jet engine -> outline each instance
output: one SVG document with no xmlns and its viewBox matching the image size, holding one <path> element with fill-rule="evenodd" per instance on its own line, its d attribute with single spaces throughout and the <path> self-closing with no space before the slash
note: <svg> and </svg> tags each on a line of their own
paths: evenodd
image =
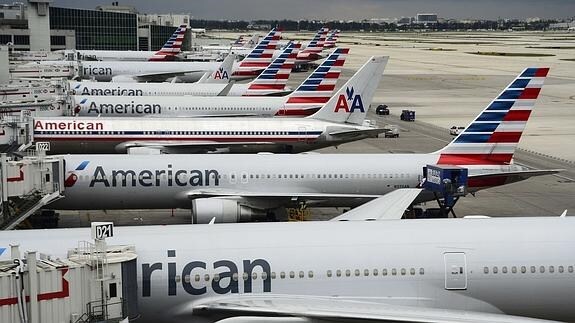
<svg viewBox="0 0 575 323">
<path fill-rule="evenodd" d="M 201 198 L 192 201 L 192 211 L 193 223 L 198 224 L 209 223 L 214 218 L 216 223 L 229 223 L 254 221 L 266 219 L 267 215 L 266 210 L 259 209 L 244 205 L 239 201 L 230 199 L 212 198 Z"/>
</svg>

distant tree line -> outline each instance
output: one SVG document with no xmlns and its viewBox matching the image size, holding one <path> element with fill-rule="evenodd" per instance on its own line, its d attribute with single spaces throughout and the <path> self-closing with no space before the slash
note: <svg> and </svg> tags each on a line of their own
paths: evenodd
<svg viewBox="0 0 575 323">
<path fill-rule="evenodd" d="M 344 31 L 360 31 L 377 32 L 410 31 L 422 30 L 431 31 L 483 30 L 506 30 L 514 28 L 519 28 L 527 30 L 546 30 L 551 23 L 556 23 L 556 20 L 544 20 L 529 22 L 517 20 L 499 20 L 495 21 L 487 20 L 481 20 L 470 22 L 454 20 L 425 25 L 419 24 L 410 24 L 400 25 L 393 23 L 365 21 L 360 22 L 352 21 L 326 21 L 328 22 L 302 20 L 298 21 L 290 20 L 263 20 L 249 21 L 215 20 L 194 20 L 190 20 L 190 25 L 195 28 L 205 28 L 208 30 L 216 29 L 231 30 L 247 30 L 249 25 L 270 26 L 278 26 L 287 31 L 301 31 L 303 30 L 314 31 L 324 26 L 334 29 L 338 29 Z"/>
</svg>

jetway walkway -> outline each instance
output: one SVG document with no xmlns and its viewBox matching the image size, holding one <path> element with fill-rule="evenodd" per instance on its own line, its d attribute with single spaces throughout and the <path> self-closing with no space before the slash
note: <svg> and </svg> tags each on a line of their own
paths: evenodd
<svg viewBox="0 0 575 323">
<path fill-rule="evenodd" d="M 62 159 L 55 157 L 47 157 L 42 154 L 31 154 L 19 160 L 14 160 L 5 154 L 0 154 L 0 189 L 2 197 L 0 203 L 0 230 L 7 230 L 12 229 L 25 220 L 31 215 L 44 206 L 60 198 L 61 198 L 64 187 L 63 178 L 64 167 Z"/>
<path fill-rule="evenodd" d="M 56 255 L 39 253 L 42 250 L 30 251 L 21 256 L 18 244 L 11 244 L 9 250 L 0 247 L 0 256 L 5 252 L 4 260 L 0 261 L 0 299 L 0 323 L 45 323 L 60 322 L 83 323 L 101 322 L 112 323 L 137 319 L 139 315 L 136 275 L 137 257 L 135 247 L 126 245 L 108 246 L 104 238 L 112 237 L 113 227 L 112 223 L 93 223 L 92 228 L 92 241 L 78 241 L 77 246 L 61 246 L 61 249 L 51 251 Z"/>
</svg>

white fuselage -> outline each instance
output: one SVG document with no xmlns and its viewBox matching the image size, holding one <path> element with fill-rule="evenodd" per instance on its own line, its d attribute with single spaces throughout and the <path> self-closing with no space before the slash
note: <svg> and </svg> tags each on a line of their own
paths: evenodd
<svg viewBox="0 0 575 323">
<path fill-rule="evenodd" d="M 150 96 L 146 97 L 120 96 L 73 96 L 71 105 L 73 109 L 71 115 L 76 115 L 88 117 L 208 117 L 215 116 L 219 117 L 232 116 L 253 116 L 268 117 L 276 115 L 284 106 L 289 97 L 238 97 L 216 96 Z"/>
<path fill-rule="evenodd" d="M 219 144 L 229 143 L 229 152 L 301 152 L 362 139 L 374 135 L 370 134 L 356 133 L 352 136 L 331 136 L 330 133 L 341 131 L 363 131 L 374 130 L 374 128 L 356 125 L 333 123 L 310 118 L 245 118 L 241 117 L 213 118 L 115 118 L 66 117 L 55 118 L 34 118 L 34 141 L 47 141 L 51 143 L 51 153 L 109 153 L 126 152 L 128 148 L 154 145 L 164 147 L 163 152 L 170 152 L 170 146 L 185 146 L 189 149 L 177 149 L 178 153 L 207 151 L 211 143 L 216 149 Z M 7 131 L 3 136 L 3 140 L 8 141 L 10 135 Z"/>
<path fill-rule="evenodd" d="M 78 58 L 82 60 L 110 61 L 147 61 L 155 55 L 158 51 L 129 51 L 107 50 L 74 50 L 78 54 Z"/>
<path fill-rule="evenodd" d="M 94 79 L 100 81 L 109 81 L 118 76 L 137 77 L 157 80 L 166 79 L 178 75 L 182 75 L 200 78 L 205 72 L 216 70 L 222 64 L 219 62 L 145 62 L 123 61 L 82 61 L 80 65 L 79 76 L 83 79 Z M 56 66 L 61 65 L 68 66 L 76 62 L 58 61 L 41 61 L 40 65 L 52 65 Z"/>
<path fill-rule="evenodd" d="M 96 82 L 79 82 L 69 81 L 69 90 L 72 95 L 81 96 L 182 96 L 186 95 L 193 96 L 218 96 L 229 84 L 205 83 L 118 83 Z M 241 84 L 233 84 L 225 96 L 241 96 L 247 92 L 249 84 L 243 83 Z"/>
<path fill-rule="evenodd" d="M 199 304 L 211 302 L 213 297 L 220 297 L 225 304 L 225 297 L 256 296 L 281 299 L 289 296 L 300 297 L 312 314 L 322 299 L 328 302 L 332 298 L 356 302 L 359 307 L 370 304 L 375 312 L 378 306 L 410 306 L 412 311 L 421 308 L 467 311 L 471 313 L 499 313 L 565 321 L 575 321 L 575 251 L 575 218 L 534 218 L 449 219 L 279 223 L 117 227 L 107 243 L 134 245 L 138 254 L 137 262 L 138 300 L 142 322 L 203 322 L 211 319 L 209 310 L 192 314 L 192 309 Z M 90 239 L 90 229 L 71 229 L 8 231 L 0 235 L 0 246 L 19 244 L 21 250 L 35 250 L 41 253 L 64 256 L 67 249 L 78 247 L 78 241 Z M 232 278 L 213 279 L 228 274 Z M 286 313 L 290 309 L 278 307 Z M 240 311 L 236 315 L 247 316 Z"/>
<path fill-rule="evenodd" d="M 187 195 L 198 191 L 219 192 L 237 192 L 237 196 L 265 195 L 264 200 L 274 205 L 250 205 L 254 207 L 272 207 L 286 206 L 286 197 L 325 194 L 325 200 L 309 205 L 355 206 L 366 200 L 361 198 L 366 196 L 377 197 L 399 188 L 417 187 L 423 175 L 423 166 L 437 163 L 439 155 L 435 154 L 310 154 L 293 155 L 255 154 L 245 154 L 230 156 L 213 154 L 201 155 L 126 155 L 121 157 L 110 155 L 63 155 L 66 167 L 65 175 L 66 187 L 64 197 L 49 206 L 55 209 L 124 209 L 191 208 L 191 200 Z M 470 167 L 469 174 L 479 174 L 513 170 L 513 165 L 501 166 L 492 165 Z M 343 194 L 350 198 L 328 198 L 335 194 Z M 480 184 L 474 187 L 470 182 L 470 190 L 481 188 Z M 76 168 L 84 162 L 84 166 L 80 171 Z"/>
</svg>

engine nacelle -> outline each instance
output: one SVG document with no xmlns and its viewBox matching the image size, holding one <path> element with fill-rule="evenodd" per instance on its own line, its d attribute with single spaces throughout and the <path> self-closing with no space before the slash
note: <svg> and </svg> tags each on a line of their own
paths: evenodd
<svg viewBox="0 0 575 323">
<path fill-rule="evenodd" d="M 204 223 L 209 223 L 214 217 L 217 223 L 227 223 L 246 222 L 265 219 L 267 215 L 266 210 L 258 209 L 243 205 L 238 201 L 230 199 L 212 198 L 201 198 L 192 201 L 192 209 L 193 223 L 203 224 Z"/>
</svg>

